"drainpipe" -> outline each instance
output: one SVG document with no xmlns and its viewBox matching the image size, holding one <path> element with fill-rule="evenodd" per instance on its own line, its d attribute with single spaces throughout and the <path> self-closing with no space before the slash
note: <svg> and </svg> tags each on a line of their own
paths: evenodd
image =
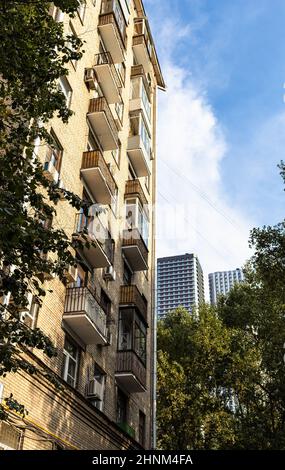
<svg viewBox="0 0 285 470">
<path fill-rule="evenodd" d="M 152 392 L 152 424 L 151 445 L 152 449 L 156 449 L 156 391 L 157 369 L 157 338 L 156 340 L 157 330 L 156 305 L 156 204 L 157 196 L 156 192 L 157 190 L 156 185 L 157 177 L 156 172 L 157 168 L 156 157 L 156 140 L 157 120 L 157 98 L 156 87 L 153 93 L 153 149 L 154 153 L 152 185 L 153 204 L 152 211 L 152 236 L 153 240 L 152 259 L 152 329 L 153 333 L 152 342 Z"/>
</svg>

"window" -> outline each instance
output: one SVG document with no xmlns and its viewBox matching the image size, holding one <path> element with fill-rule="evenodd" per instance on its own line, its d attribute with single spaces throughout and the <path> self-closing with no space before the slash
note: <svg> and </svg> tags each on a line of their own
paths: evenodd
<svg viewBox="0 0 285 470">
<path fill-rule="evenodd" d="M 73 52 L 77 52 L 77 49 L 75 49 L 73 44 L 71 42 L 69 37 L 71 36 L 73 37 L 77 37 L 77 35 L 70 21 L 68 28 L 68 33 L 67 37 L 66 46 L 67 47 Z M 74 59 L 72 60 L 71 61 L 72 64 L 74 68 L 75 70 L 77 66 L 77 61 L 78 60 Z"/>
<path fill-rule="evenodd" d="M 128 408 L 128 398 L 118 387 L 117 392 L 117 406 L 116 413 L 117 423 L 125 423 L 127 422 Z"/>
<path fill-rule="evenodd" d="M 86 0 L 77 0 L 78 4 L 77 10 L 79 18 L 83 24 L 85 16 L 86 10 Z"/>
<path fill-rule="evenodd" d="M 76 385 L 77 377 L 79 362 L 79 349 L 70 339 L 66 337 L 65 340 L 63 353 L 64 357 L 63 361 L 62 376 L 65 381 L 74 388 Z"/>
<path fill-rule="evenodd" d="M 63 94 L 64 94 L 66 102 L 66 107 L 69 108 L 70 108 L 72 93 L 72 89 L 66 77 L 64 76 L 59 78 L 59 87 Z"/>
<path fill-rule="evenodd" d="M 21 435 L 20 431 L 16 429 L 9 424 L 3 421 L 1 422 L 0 420 L 0 451 L 3 450 L 17 450 L 19 446 L 20 437 Z"/>
<path fill-rule="evenodd" d="M 49 170 L 49 172 L 52 172 L 52 168 L 57 171 L 53 172 L 53 177 L 56 182 L 58 180 L 61 167 L 63 149 L 53 130 L 51 131 L 52 143 L 52 144 L 48 146 L 48 148 L 46 156 L 46 160 L 44 168 L 45 170 Z"/>
<path fill-rule="evenodd" d="M 98 393 L 97 399 L 93 401 L 93 405 L 101 411 L 103 410 L 104 404 L 104 399 L 106 380 L 106 375 L 104 371 L 96 364 L 94 366 L 94 379 L 96 383 L 96 386 Z"/>
<path fill-rule="evenodd" d="M 32 329 L 35 329 L 39 311 L 40 305 L 38 300 L 37 297 L 33 296 L 29 306 L 28 305 L 28 309 L 22 312 L 21 313 L 20 317 L 22 322 Z"/>
<path fill-rule="evenodd" d="M 148 131 L 141 113 L 137 114 L 135 114 L 131 116 L 130 117 L 130 137 L 136 136 L 140 136 L 140 137 L 142 141 L 148 163 L 149 163 L 150 158 L 151 154 L 151 140 Z"/>
<path fill-rule="evenodd" d="M 121 148 L 121 144 L 119 141 L 119 145 L 117 149 L 112 150 L 112 156 L 116 163 L 119 168 L 120 164 Z"/>
<path fill-rule="evenodd" d="M 99 146 L 93 134 L 89 129 L 88 139 L 87 146 L 87 151 L 98 150 L 100 150 Z"/>
<path fill-rule="evenodd" d="M 146 331 L 145 327 L 142 323 L 142 322 L 137 319 L 136 319 L 134 331 L 134 350 L 143 362 L 145 365 L 146 361 Z"/>
<path fill-rule="evenodd" d="M 125 309 L 124 312 L 120 311 L 119 322 L 118 351 L 127 351 L 129 350 L 134 351 L 144 364 L 146 363 L 146 328 L 144 324 L 135 313 L 133 309 Z"/>
<path fill-rule="evenodd" d="M 60 8 L 53 5 L 52 5 L 50 9 L 50 14 L 56 22 L 62 22 L 64 18 L 64 12 L 61 11 Z"/>
<path fill-rule="evenodd" d="M 117 116 L 121 124 L 122 124 L 123 118 L 124 106 L 123 102 L 116 102 L 115 104 L 115 108 Z"/>
<path fill-rule="evenodd" d="M 141 411 L 139 411 L 139 442 L 144 448 L 145 444 L 145 430 L 146 418 L 145 414 Z"/>
<path fill-rule="evenodd" d="M 131 285 L 132 283 L 132 278 L 133 274 L 131 270 L 126 263 L 127 262 L 124 262 L 123 267 L 123 281 L 124 285 Z"/>
<path fill-rule="evenodd" d="M 114 65 L 119 75 L 122 84 L 124 87 L 125 82 L 125 78 L 126 72 L 125 64 L 123 63 L 118 63 Z"/>
<path fill-rule="evenodd" d="M 118 211 L 118 188 L 116 188 L 115 191 L 114 195 L 112 196 L 111 209 L 115 217 L 117 217 Z"/>
<path fill-rule="evenodd" d="M 112 303 L 111 301 L 103 289 L 101 289 L 101 293 L 100 300 L 101 306 L 103 309 L 106 315 L 109 316 L 111 313 L 111 309 Z"/>
<path fill-rule="evenodd" d="M 145 186 L 148 192 L 150 191 L 150 175 L 149 175 L 145 177 Z"/>
<path fill-rule="evenodd" d="M 105 14 L 113 12 L 116 19 L 116 22 L 119 29 L 120 33 L 123 38 L 125 37 L 126 25 L 121 6 L 118 1 L 119 0 L 103 0 L 102 3 L 101 10 L 101 14 Z"/>
</svg>

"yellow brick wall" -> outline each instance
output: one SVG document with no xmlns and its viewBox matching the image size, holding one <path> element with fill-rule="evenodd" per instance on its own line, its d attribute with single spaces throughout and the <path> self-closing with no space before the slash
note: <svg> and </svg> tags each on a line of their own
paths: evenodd
<svg viewBox="0 0 285 470">
<path fill-rule="evenodd" d="M 10 374 L 0 382 L 4 382 L 4 397 L 11 392 L 30 411 L 27 417 L 52 434 L 50 442 L 47 433 L 42 441 L 34 430 L 25 430 L 22 449 L 42 449 L 53 448 L 54 440 L 60 442 L 60 438 L 74 446 L 83 449 L 102 449 L 127 448 L 131 445 L 129 440 L 120 433 L 115 424 L 110 424 L 116 420 L 116 386 L 115 377 L 120 287 L 123 283 L 123 264 L 120 231 L 123 227 L 125 182 L 128 178 L 128 167 L 127 146 L 129 127 L 130 73 L 133 60 L 132 44 L 133 30 L 133 20 L 137 14 L 131 1 L 131 15 L 127 33 L 126 76 L 125 87 L 122 92 L 124 107 L 123 130 L 118 134 L 122 145 L 120 167 L 116 167 L 111 152 L 104 152 L 104 159 L 116 169 L 114 176 L 119 192 L 119 216 L 116 218 L 107 206 L 108 216 L 116 246 L 114 265 L 117 276 L 116 281 L 106 282 L 103 278 L 103 269 L 95 270 L 97 293 L 103 288 L 112 301 L 112 345 L 103 347 L 89 346 L 81 352 L 79 380 L 76 393 L 68 386 L 64 392 L 60 393 L 42 379 L 32 378 L 22 374 Z M 84 82 L 84 68 L 93 66 L 95 54 L 99 52 L 98 18 L 101 2 L 97 0 L 94 7 L 92 0 L 87 0 L 87 9 L 83 25 L 78 16 L 71 20 L 65 15 L 64 23 L 66 30 L 70 21 L 77 35 L 84 40 L 84 56 L 77 64 L 76 71 L 71 64 L 68 80 L 73 90 L 71 109 L 75 112 L 66 125 L 55 117 L 48 127 L 53 129 L 64 150 L 61 169 L 61 177 L 66 188 L 82 197 L 83 183 L 80 177 L 82 154 L 87 148 L 88 129 L 86 115 L 93 92 L 88 90 Z M 143 393 L 129 394 L 129 423 L 135 430 L 138 438 L 139 410 L 145 412 L 147 433 L 146 447 L 150 447 L 151 407 L 151 381 L 153 304 L 152 289 L 154 282 L 154 235 L 152 231 L 153 213 L 150 209 L 149 269 L 147 277 L 144 273 L 136 273 L 133 281 L 148 300 L 147 371 L 147 391 Z M 44 287 L 52 291 L 47 293 L 40 311 L 37 324 L 52 340 L 58 351 L 58 357 L 51 359 L 34 350 L 34 354 L 51 370 L 60 375 L 63 359 L 64 331 L 62 321 L 65 297 L 65 286 L 57 279 L 44 282 Z M 103 414 L 90 405 L 83 397 L 87 378 L 87 370 L 94 360 L 107 374 Z M 65 201 L 59 201 L 56 209 L 57 215 L 53 222 L 54 227 L 63 228 L 70 238 L 73 234 L 76 211 Z M 151 205 L 155 196 L 154 188 L 156 159 L 151 162 L 152 176 L 149 193 L 146 189 L 144 179 L 141 177 L 141 183 L 148 201 Z M 153 106 L 156 106 L 156 85 L 154 73 L 152 71 L 153 95 Z M 39 157 L 44 161 L 46 148 L 41 146 L 38 150 Z M 155 119 L 153 125 L 153 141 L 155 136 Z"/>
</svg>

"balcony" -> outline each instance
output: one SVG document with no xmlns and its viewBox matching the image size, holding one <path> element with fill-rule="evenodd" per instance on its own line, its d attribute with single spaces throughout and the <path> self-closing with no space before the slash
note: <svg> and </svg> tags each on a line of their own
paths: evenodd
<svg viewBox="0 0 285 470">
<path fill-rule="evenodd" d="M 145 71 L 150 73 L 152 65 L 152 46 L 147 25 L 146 21 L 143 19 L 135 19 L 135 31 L 132 45 L 134 54 L 138 63 L 142 65 Z"/>
<path fill-rule="evenodd" d="M 64 309 L 63 320 L 86 345 L 102 345 L 107 344 L 107 340 L 106 336 L 107 332 L 106 325 L 106 315 L 101 307 L 95 297 L 87 287 L 71 287 L 66 289 L 65 305 Z"/>
<path fill-rule="evenodd" d="M 148 250 L 144 242 L 138 229 L 135 228 L 130 230 L 124 230 L 123 235 L 122 250 L 129 264 L 133 271 L 143 271 L 148 270 Z"/>
<path fill-rule="evenodd" d="M 127 152 L 130 160 L 138 177 L 144 177 L 150 175 L 151 144 L 149 133 L 146 125 L 141 111 L 140 111 L 130 115 L 130 134 L 128 140 Z"/>
<path fill-rule="evenodd" d="M 106 48 L 111 54 L 114 63 L 119 63 L 123 62 L 125 58 L 126 38 L 126 26 L 123 14 L 120 6 L 117 0 L 103 0 L 100 13 L 99 20 L 98 28 L 101 35 Z"/>
<path fill-rule="evenodd" d="M 148 84 L 144 74 L 140 74 L 141 68 L 143 67 L 139 66 L 132 67 L 131 82 L 131 94 L 129 104 L 129 108 L 130 112 L 142 111 L 144 116 L 144 120 L 147 125 L 149 131 L 151 134 L 151 116 L 152 112 L 151 107 L 151 96 Z M 136 73 L 133 72 L 133 69 L 136 69 Z"/>
<path fill-rule="evenodd" d="M 104 151 L 115 150 L 118 146 L 118 133 L 115 121 L 112 114 L 107 102 L 103 96 L 99 98 L 94 98 L 90 100 L 88 113 L 87 117 L 93 130 L 97 136 L 99 140 Z"/>
<path fill-rule="evenodd" d="M 115 377 L 118 384 L 122 386 L 131 393 L 141 393 L 146 391 L 146 369 L 144 365 L 138 357 L 134 351 L 117 351 L 117 359 Z"/>
<path fill-rule="evenodd" d="M 100 151 L 88 151 L 83 153 L 82 163 L 81 168 L 81 174 L 91 193 L 95 200 L 100 204 L 111 204 L 114 195 L 116 190 L 116 184 L 103 156 Z"/>
<path fill-rule="evenodd" d="M 134 198 L 139 198 L 142 205 L 146 205 L 147 204 L 147 200 L 145 196 L 144 192 L 139 180 L 135 179 L 136 180 L 130 180 L 126 181 L 125 192 L 125 199 Z"/>
<path fill-rule="evenodd" d="M 113 104 L 120 101 L 121 98 L 120 93 L 121 80 L 120 79 L 117 70 L 114 65 L 110 52 L 103 52 L 95 56 L 95 63 L 94 67 L 97 77 L 98 81 L 105 96 L 109 104 Z"/>
<path fill-rule="evenodd" d="M 76 248 L 80 249 L 88 262 L 93 268 L 102 268 L 111 266 L 113 255 L 113 242 L 109 237 L 106 229 L 102 224 L 99 218 L 95 216 L 87 217 L 84 214 L 80 213 L 76 217 L 75 230 L 73 237 L 74 242 L 78 241 L 80 242 Z"/>
<path fill-rule="evenodd" d="M 123 308 L 121 307 L 135 308 L 142 316 L 147 323 L 147 305 L 143 298 L 138 289 L 135 285 L 122 285 L 120 291 L 120 307 Z"/>
</svg>

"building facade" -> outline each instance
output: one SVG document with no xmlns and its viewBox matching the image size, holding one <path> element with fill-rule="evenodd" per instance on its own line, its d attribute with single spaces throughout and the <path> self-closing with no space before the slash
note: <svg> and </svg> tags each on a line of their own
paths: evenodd
<svg viewBox="0 0 285 470">
<path fill-rule="evenodd" d="M 158 87 L 165 88 L 145 11 L 141 0 L 80 0 L 76 17 L 71 18 L 53 6 L 51 13 L 56 21 L 63 21 L 66 34 L 71 31 L 85 40 L 83 59 L 69 65 L 69 75 L 61 78 L 59 84 L 66 97 L 67 104 L 74 112 L 67 125 L 54 117 L 48 127 L 54 143 L 53 147 L 43 147 L 39 142 L 35 142 L 35 152 L 43 163 L 46 177 L 90 202 L 89 217 L 75 211 L 63 197 L 57 206 L 57 215 L 51 223 L 66 232 L 74 240 L 83 240 L 83 231 L 92 243 L 89 247 L 78 248 L 77 256 L 80 260 L 76 268 L 68 268 L 68 286 L 50 274 L 46 274 L 43 281 L 47 293 L 41 308 L 31 295 L 29 306 L 23 313 L 23 320 L 32 328 L 38 327 L 49 336 L 58 350 L 58 357 L 50 359 L 31 349 L 25 353 L 31 363 L 56 374 L 63 388 L 57 390 L 43 375 L 31 376 L 24 373 L 10 374 L 4 379 L 0 378 L 0 395 L 5 398 L 11 394 L 30 412 L 24 421 L 12 413 L 8 423 L 0 423 L 0 449 L 132 449 L 153 447 L 154 399 L 154 339 L 153 335 L 155 304 L 155 220 L 152 208 L 155 203 L 156 173 L 156 108 Z M 98 215 L 98 205 L 105 209 Z"/>
<path fill-rule="evenodd" d="M 184 254 L 184 255 L 159 258 L 157 261 L 157 312 L 158 318 L 163 318 L 170 311 L 180 306 L 185 307 L 190 313 L 192 308 L 204 302 L 204 287 L 203 272 L 198 257 L 194 254 Z"/>
<path fill-rule="evenodd" d="M 224 294 L 224 295 L 228 293 L 235 283 L 244 282 L 244 276 L 243 271 L 239 268 L 230 271 L 226 271 L 211 273 L 209 275 L 209 281 L 210 301 L 213 306 L 217 303 L 217 299 L 219 295 Z"/>
</svg>

